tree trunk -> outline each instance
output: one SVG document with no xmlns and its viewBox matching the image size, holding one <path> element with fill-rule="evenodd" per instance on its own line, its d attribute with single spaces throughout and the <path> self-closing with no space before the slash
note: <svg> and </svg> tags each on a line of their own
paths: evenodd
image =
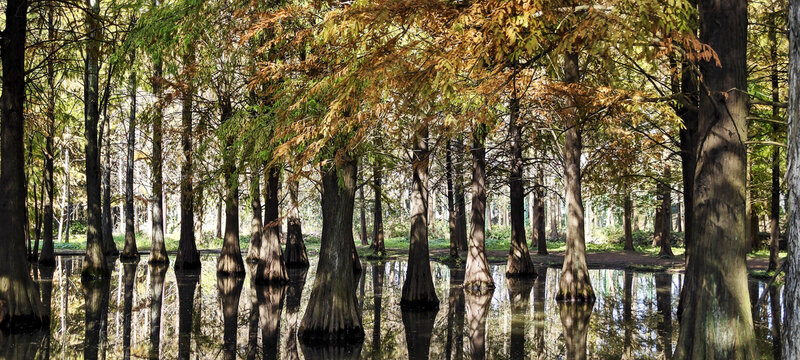
<svg viewBox="0 0 800 360">
<path fill-rule="evenodd" d="M 373 221 L 373 240 L 372 240 L 374 252 L 372 257 L 383 258 L 385 254 L 382 206 L 382 170 L 380 161 L 378 159 L 374 159 L 373 168 L 373 190 L 375 198 L 374 198 Z"/>
<path fill-rule="evenodd" d="M 482 360 L 486 358 L 486 322 L 492 296 L 494 289 L 489 289 L 483 294 L 477 294 L 466 291 L 465 300 L 466 322 L 468 326 L 468 336 L 470 341 L 469 348 L 471 359 L 476 360 Z"/>
<path fill-rule="evenodd" d="M 256 283 L 278 284 L 285 283 L 288 279 L 285 268 L 280 242 L 279 194 L 280 174 L 280 168 L 276 166 L 272 166 L 268 170 L 266 205 L 265 208 L 265 222 L 259 252 L 260 258 L 258 262 L 257 270 L 254 275 Z"/>
<path fill-rule="evenodd" d="M 563 328 L 564 339 L 566 350 L 566 359 L 583 360 L 587 359 L 587 338 L 589 327 L 589 322 L 593 308 L 593 301 L 586 303 L 558 303 L 559 312 Z"/>
<path fill-rule="evenodd" d="M 217 286 L 223 313 L 223 359 L 236 360 L 237 347 L 238 313 L 241 291 L 243 287 L 244 279 L 240 277 L 217 277 Z"/>
<path fill-rule="evenodd" d="M 573 111 L 567 118 L 564 149 L 566 197 L 568 214 L 567 218 L 566 251 L 559 283 L 559 288 L 556 300 L 563 301 L 593 302 L 595 298 L 594 292 L 589 277 L 585 253 L 585 242 L 584 211 L 581 192 L 581 159 L 582 143 L 580 127 L 580 121 L 577 117 L 577 112 Z M 566 83 L 574 83 L 578 81 L 578 53 L 570 53 L 566 54 L 564 68 Z"/>
<path fill-rule="evenodd" d="M 86 251 L 83 264 L 82 276 L 89 278 L 103 278 L 109 276 L 110 272 L 105 260 L 101 228 L 102 224 L 101 199 L 101 179 L 100 158 L 98 142 L 98 125 L 99 119 L 98 92 L 100 44 L 102 35 L 99 20 L 99 0 L 95 0 L 94 5 L 88 0 L 89 10 L 86 14 L 88 37 L 85 59 L 84 90 L 84 99 L 85 133 L 86 143 L 85 147 L 86 157 L 85 163 L 87 204 L 88 212 L 86 235 Z"/>
<path fill-rule="evenodd" d="M 251 222 L 251 234 L 248 252 L 246 259 L 247 263 L 257 264 L 261 256 L 260 252 L 262 244 L 263 236 L 262 231 L 264 227 L 262 220 L 260 180 L 260 169 L 255 166 L 251 168 L 252 174 L 250 180 L 250 186 L 251 208 L 252 215 Z"/>
<path fill-rule="evenodd" d="M 456 226 L 456 215 L 453 186 L 453 172 L 452 149 L 452 144 L 449 139 L 446 144 L 445 152 L 445 157 L 446 167 L 445 165 L 447 192 L 448 226 L 449 230 L 449 256 L 453 259 L 457 259 L 459 255 L 458 252 L 458 243 L 459 237 L 458 230 Z"/>
<path fill-rule="evenodd" d="M 458 137 L 454 151 L 455 159 L 454 174 L 454 194 L 455 226 L 458 237 L 456 241 L 459 251 L 466 251 L 468 248 L 466 220 L 466 204 L 463 175 L 464 173 L 464 168 L 461 154 L 467 153 L 462 139 Z"/>
<path fill-rule="evenodd" d="M 698 143 L 694 199 L 695 221 L 693 225 L 694 237 L 686 275 L 685 290 L 676 359 L 699 358 L 754 359 L 754 333 L 748 294 L 745 255 L 748 246 L 745 231 L 745 202 L 747 118 L 747 95 L 738 89 L 747 89 L 746 45 L 747 1 L 735 0 L 726 2 L 700 1 L 701 41 L 710 45 L 718 55 L 720 66 L 713 60 L 700 62 L 704 90 L 700 95 L 700 102 L 697 139 L 703 139 Z"/>
<path fill-rule="evenodd" d="M 674 256 L 671 247 L 671 218 L 672 220 L 671 211 L 671 189 L 668 183 L 664 183 L 662 186 L 662 201 L 661 208 L 662 220 L 660 240 L 660 249 L 659 256 L 664 257 L 670 257 Z M 668 164 L 665 164 L 664 169 L 664 181 L 667 181 L 671 175 L 671 170 Z M 664 158 L 666 162 L 666 156 Z"/>
<path fill-rule="evenodd" d="M 630 189 L 626 186 L 623 203 L 624 201 L 623 207 L 624 213 L 623 217 L 624 227 L 624 243 L 625 241 L 624 250 L 627 251 L 634 251 L 633 239 L 631 222 L 632 218 L 631 214 L 632 212 L 632 202 Z"/>
<path fill-rule="evenodd" d="M 290 201 L 290 205 L 287 222 L 287 239 L 284 256 L 285 266 L 289 267 L 302 268 L 309 266 L 309 262 L 302 232 L 299 208 L 299 180 L 294 179 L 290 179 L 288 185 Z"/>
<path fill-rule="evenodd" d="M 175 269 L 199 269 L 201 265 L 199 253 L 197 249 L 195 235 L 195 213 L 194 209 L 195 201 L 193 183 L 194 170 L 193 161 L 193 113 L 194 85 L 192 79 L 192 74 L 185 74 L 185 87 L 182 92 L 181 133 L 181 142 L 183 153 L 183 163 L 181 168 L 180 189 L 180 214 L 181 219 L 179 245 L 175 260 Z M 194 46 L 190 43 L 184 55 L 184 72 L 189 72 L 194 66 L 195 61 Z"/>
<path fill-rule="evenodd" d="M 512 319 L 511 324 L 509 344 L 510 350 L 510 359 L 526 359 L 528 352 L 526 348 L 526 331 L 528 316 L 530 309 L 530 296 L 534 283 L 534 279 L 507 278 L 509 299 Z"/>
<path fill-rule="evenodd" d="M 137 248 L 136 237 L 134 206 L 135 206 L 134 191 L 134 172 L 136 125 L 136 102 L 137 80 L 136 72 L 131 72 L 130 77 L 130 86 L 129 90 L 130 106 L 127 141 L 126 177 L 125 186 L 125 244 L 122 252 L 120 256 L 121 259 L 134 260 L 139 258 L 139 253 Z"/>
<path fill-rule="evenodd" d="M 359 189 L 360 211 L 360 233 L 361 245 L 368 245 L 366 225 L 366 217 L 365 210 L 366 204 L 364 198 L 363 185 Z"/>
<path fill-rule="evenodd" d="M 782 351 L 782 359 L 795 359 L 800 358 L 800 342 L 796 341 L 800 333 L 800 213 L 797 209 L 800 200 L 800 147 L 800 37 L 800 0 L 790 0 L 788 16 L 789 20 L 789 106 L 788 110 L 789 128 L 787 157 L 788 161 L 786 182 L 788 190 L 787 203 L 792 204 L 786 209 L 794 209 L 789 211 L 787 231 L 788 249 L 785 282 L 783 293 L 784 303 L 784 316 L 781 335 Z"/>
<path fill-rule="evenodd" d="M 364 337 L 361 315 L 356 294 L 356 283 L 353 271 L 353 256 L 348 256 L 352 248 L 352 230 L 357 168 L 356 160 L 347 154 L 338 158 L 335 165 L 330 165 L 322 169 L 322 205 L 323 227 L 317 271 L 305 313 L 298 332 L 300 341 L 308 344 L 321 343 L 335 344 L 348 343 L 360 343 Z"/>
<path fill-rule="evenodd" d="M 538 255 L 548 255 L 545 225 L 546 221 L 545 212 L 544 180 L 543 171 L 538 169 L 537 179 L 533 193 L 533 213 L 532 230 L 534 235 L 534 239 L 536 243 L 537 251 Z"/>
<path fill-rule="evenodd" d="M 225 203 L 224 198 L 224 196 L 220 195 L 221 199 L 217 202 L 217 214 L 216 233 L 216 237 L 218 238 L 222 238 L 222 230 L 223 226 L 222 222 L 223 204 Z"/>
<path fill-rule="evenodd" d="M 152 141 L 153 145 L 152 164 L 152 214 L 151 249 L 149 263 L 154 264 L 168 264 L 169 262 L 164 242 L 163 189 L 163 173 L 162 168 L 163 162 L 162 145 L 163 129 L 163 107 L 165 106 L 162 85 L 162 70 L 163 64 L 160 54 L 154 55 L 154 74 L 152 78 L 153 93 L 156 100 L 155 109 L 152 126 L 153 136 Z"/>
<path fill-rule="evenodd" d="M 199 282 L 199 273 L 191 270 L 190 271 L 176 270 L 175 277 L 178 289 L 178 359 L 187 360 L 191 358 L 191 338 L 193 327 L 194 300 L 196 287 Z"/>
<path fill-rule="evenodd" d="M 485 251 L 486 203 L 486 175 L 485 142 L 488 131 L 487 125 L 477 123 L 473 132 L 472 165 L 472 200 L 471 231 L 466 266 L 464 288 L 466 292 L 483 293 L 494 289 L 494 283 L 490 273 Z"/>
<path fill-rule="evenodd" d="M 109 139 L 110 135 L 110 122 L 107 118 L 106 112 L 104 110 L 105 124 L 105 147 L 104 165 L 102 168 L 103 179 L 102 194 L 103 199 L 102 204 L 102 237 L 104 253 L 108 256 L 117 256 L 119 253 L 113 238 L 113 223 L 111 201 L 111 176 L 110 143 Z"/>
<path fill-rule="evenodd" d="M 511 141 L 510 150 L 511 161 L 509 174 L 511 235 L 510 246 L 506 269 L 506 276 L 535 276 L 535 271 L 529 252 L 525 230 L 524 199 L 525 195 L 523 175 L 524 173 L 522 147 L 522 131 L 518 124 L 519 118 L 519 102 L 516 91 L 516 82 L 514 79 L 513 92 L 509 101 L 510 117 L 509 126 L 509 137 Z"/>
<path fill-rule="evenodd" d="M 690 251 L 694 236 L 693 232 L 694 212 L 694 178 L 697 162 L 696 148 L 697 144 L 698 114 L 696 109 L 698 105 L 698 81 L 692 61 L 684 57 L 681 72 L 681 95 L 683 99 L 682 104 L 678 109 L 678 114 L 682 120 L 683 126 L 679 133 L 680 139 L 681 169 L 682 174 L 684 219 L 684 234 L 685 260 L 687 264 L 690 256 Z"/>
<path fill-rule="evenodd" d="M 0 298 L 5 300 L 4 313 L 0 315 L 0 327 L 14 329 L 22 329 L 32 326 L 38 327 L 47 324 L 49 319 L 43 316 L 37 286 L 31 279 L 25 258 L 24 233 L 26 225 L 24 217 L 25 204 L 24 153 L 24 128 L 25 120 L 23 115 L 26 89 L 25 80 L 25 46 L 28 0 L 8 0 L 5 10 L 5 26 L 2 42 L 2 94 L 0 98 L 0 170 L 0 227 L 4 233 L 0 240 L 0 246 L 4 249 L 0 254 L 0 272 L 4 278 L 4 284 L 0 289 Z"/>
<path fill-rule="evenodd" d="M 39 257 L 39 264 L 46 267 L 55 266 L 55 262 L 53 238 L 53 225 L 54 211 L 53 207 L 54 197 L 54 140 L 56 128 L 55 116 L 56 104 L 55 67 L 53 58 L 47 59 L 47 83 L 48 91 L 47 95 L 45 152 L 44 157 L 43 192 L 44 196 L 43 213 L 43 241 L 41 253 Z M 54 43 L 55 39 L 55 34 L 54 17 L 55 7 L 53 2 L 49 2 L 47 14 L 48 40 Z M 54 46 L 50 46 L 50 52 L 54 51 Z"/>
<path fill-rule="evenodd" d="M 412 165 L 411 217 L 409 255 L 406 275 L 402 290 L 401 306 L 410 308 L 429 309 L 438 309 L 438 298 L 435 292 L 429 258 L 428 237 L 428 169 L 430 152 L 428 148 L 428 131 L 427 126 L 423 126 L 412 137 L 413 152 Z"/>
<path fill-rule="evenodd" d="M 225 139 L 223 154 L 223 163 L 222 168 L 225 181 L 225 229 L 223 245 L 217 265 L 217 275 L 232 276 L 244 276 L 245 270 L 239 243 L 239 174 L 236 164 L 238 151 L 233 138 L 230 134 Z M 226 122 L 233 116 L 230 97 L 224 93 L 221 97 L 221 124 Z"/>
<path fill-rule="evenodd" d="M 776 270 L 778 266 L 780 229 L 779 225 L 780 213 L 780 147 L 773 144 L 772 149 L 771 197 L 770 220 L 770 243 L 769 270 Z M 771 73 L 772 100 L 774 104 L 772 108 L 772 119 L 778 119 L 780 115 L 777 104 L 780 100 L 779 93 L 779 88 L 777 48 L 777 38 L 775 22 L 776 15 L 773 14 L 770 18 L 770 25 L 768 34 L 770 43 Z M 773 123 L 772 128 L 773 136 L 777 137 L 780 128 L 777 123 Z M 775 138 L 775 142 L 780 140 Z"/>
</svg>

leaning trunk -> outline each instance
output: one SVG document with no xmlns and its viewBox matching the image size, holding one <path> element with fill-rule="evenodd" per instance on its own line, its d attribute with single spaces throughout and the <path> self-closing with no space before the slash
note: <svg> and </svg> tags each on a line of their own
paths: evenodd
<svg viewBox="0 0 800 360">
<path fill-rule="evenodd" d="M 693 242 L 688 263 L 676 359 L 699 358 L 754 359 L 754 332 L 748 293 L 745 257 L 747 249 L 745 207 L 747 116 L 747 94 L 737 90 L 747 88 L 746 46 L 747 12 L 747 0 L 734 0 L 726 2 L 700 1 L 701 41 L 710 45 L 716 52 L 718 60 L 700 61 L 700 67 L 704 90 L 700 94 L 700 101 L 697 139 L 703 139 L 696 145 L 697 167 L 695 172 Z"/>
<path fill-rule="evenodd" d="M 486 125 L 477 124 L 473 134 L 472 163 L 472 200 L 471 231 L 467 259 L 464 286 L 465 291 L 481 293 L 494 289 L 494 283 L 490 273 L 485 251 L 486 202 L 486 172 L 485 145 L 488 129 Z"/>
<path fill-rule="evenodd" d="M 303 343 L 343 343 L 351 342 L 360 343 L 364 336 L 360 311 L 355 289 L 356 283 L 353 271 L 353 259 L 350 255 L 352 244 L 352 229 L 357 167 L 356 160 L 347 154 L 334 164 L 322 169 L 322 205 L 323 227 L 317 271 L 305 314 L 297 334 Z"/>
<path fill-rule="evenodd" d="M 413 135 L 412 176 L 411 207 L 411 223 L 409 253 L 407 272 L 402 290 L 401 306 L 425 309 L 438 309 L 438 298 L 435 292 L 429 259 L 428 236 L 428 169 L 430 152 L 428 148 L 428 134 L 427 125 L 423 127 Z"/>
</svg>

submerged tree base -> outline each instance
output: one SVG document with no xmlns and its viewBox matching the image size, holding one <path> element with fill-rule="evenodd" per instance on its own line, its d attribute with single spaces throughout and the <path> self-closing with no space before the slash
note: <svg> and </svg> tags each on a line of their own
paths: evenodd
<svg viewBox="0 0 800 360">
<path fill-rule="evenodd" d="M 400 303 L 401 309 L 405 310 L 418 311 L 431 311 L 439 309 L 439 303 L 438 298 L 434 300 L 401 300 Z"/>
<path fill-rule="evenodd" d="M 474 295 L 479 295 L 488 294 L 493 292 L 495 288 L 494 282 L 475 281 L 468 281 L 463 284 L 463 288 L 465 292 Z"/>
<path fill-rule="evenodd" d="M 298 332 L 298 337 L 303 345 L 310 348 L 320 347 L 328 345 L 344 346 L 347 345 L 359 345 L 363 342 L 365 335 L 363 327 L 354 327 L 350 328 L 344 328 L 330 331 L 326 331 L 314 329 L 300 329 Z"/>
<path fill-rule="evenodd" d="M 586 303 L 594 303 L 596 297 L 593 291 L 574 292 L 565 291 L 563 292 L 559 290 L 556 296 L 556 301 L 561 302 Z"/>
<path fill-rule="evenodd" d="M 218 276 L 244 276 L 246 272 L 245 273 L 244 263 L 241 254 L 235 255 L 237 254 L 222 253 L 218 260 L 217 268 L 217 272 Z"/>
</svg>

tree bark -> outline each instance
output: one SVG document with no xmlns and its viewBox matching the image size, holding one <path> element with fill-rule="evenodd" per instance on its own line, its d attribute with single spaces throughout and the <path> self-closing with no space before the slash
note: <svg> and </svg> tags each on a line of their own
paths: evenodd
<svg viewBox="0 0 800 360">
<path fill-rule="evenodd" d="M 260 251 L 262 245 L 263 235 L 262 231 L 264 226 L 262 220 L 260 180 L 260 169 L 255 166 L 251 168 L 250 188 L 251 206 L 252 217 L 251 220 L 251 234 L 249 247 L 246 261 L 249 263 L 257 264 L 261 257 Z"/>
<path fill-rule="evenodd" d="M 373 164 L 373 190 L 374 196 L 373 223 L 373 235 L 372 246 L 374 251 L 373 253 L 373 257 L 378 258 L 384 258 L 385 252 L 382 206 L 382 166 L 379 159 L 375 158 Z"/>
<path fill-rule="evenodd" d="M 290 179 L 288 185 L 290 201 L 290 205 L 287 222 L 287 239 L 284 256 L 285 266 L 289 267 L 302 268 L 309 266 L 309 262 L 302 232 L 299 208 L 299 180 Z"/>
<path fill-rule="evenodd" d="M 359 189 L 360 211 L 360 233 L 361 245 L 368 245 L 366 225 L 366 215 L 365 210 L 366 204 L 364 198 L 363 185 Z"/>
<path fill-rule="evenodd" d="M 265 222 L 259 252 L 260 257 L 255 275 L 254 276 L 257 283 L 274 284 L 281 284 L 288 281 L 280 244 L 279 192 L 280 176 L 280 168 L 273 166 L 268 169 L 266 205 L 265 208 Z"/>
<path fill-rule="evenodd" d="M 800 141 L 800 0 L 790 0 L 788 16 L 789 22 L 789 106 L 788 110 L 789 128 L 787 157 L 788 161 L 787 172 L 788 203 L 792 204 L 795 209 L 789 212 L 787 229 L 788 251 L 784 289 L 783 293 L 784 303 L 783 307 L 784 313 L 781 336 L 782 350 L 782 359 L 795 359 L 800 358 L 800 342 L 796 341 L 800 333 L 800 211 L 796 210 L 800 200 Z"/>
<path fill-rule="evenodd" d="M 471 231 L 466 266 L 464 288 L 466 292 L 483 293 L 494 289 L 494 283 L 490 273 L 485 251 L 486 203 L 486 174 L 485 143 L 488 131 L 487 125 L 477 123 L 473 132 L 473 146 L 471 150 L 472 160 L 472 200 Z"/>
<path fill-rule="evenodd" d="M 678 114 L 682 120 L 683 126 L 679 133 L 680 139 L 681 169 L 682 174 L 684 218 L 684 237 L 685 257 L 687 265 L 691 254 L 691 247 L 694 237 L 693 231 L 694 213 L 694 176 L 697 164 L 696 147 L 696 139 L 698 123 L 698 114 L 696 109 L 698 105 L 698 83 L 693 63 L 685 57 L 682 62 L 681 79 L 681 95 L 687 104 L 679 107 Z"/>
<path fill-rule="evenodd" d="M 457 237 L 456 241 L 459 251 L 466 251 L 468 248 L 466 220 L 466 205 L 464 183 L 463 175 L 464 173 L 464 168 L 461 154 L 467 153 L 462 140 L 459 136 L 455 143 L 454 155 L 455 159 L 454 172 L 454 195 L 455 225 Z"/>
<path fill-rule="evenodd" d="M 510 247 L 507 260 L 506 277 L 525 276 L 535 276 L 535 271 L 530 255 L 525 232 L 524 199 L 525 195 L 523 175 L 524 173 L 522 147 L 522 131 L 518 124 L 519 118 L 519 102 L 516 91 L 516 81 L 514 79 L 513 92 L 509 101 L 510 117 L 509 125 L 510 151 L 511 162 L 509 174 L 511 235 Z"/>
<path fill-rule="evenodd" d="M 136 104 L 137 76 L 135 70 L 130 73 L 130 85 L 129 89 L 130 105 L 127 141 L 126 176 L 125 187 L 125 242 L 123 250 L 120 256 L 121 259 L 133 260 L 139 258 L 139 253 L 137 248 L 136 237 L 134 206 L 135 206 L 134 191 L 134 171 L 135 149 L 136 127 Z"/>
<path fill-rule="evenodd" d="M 772 147 L 771 199 L 770 218 L 770 252 L 768 269 L 772 271 L 778 268 L 780 227 L 779 223 L 780 215 L 780 147 L 774 144 Z M 779 81 L 777 47 L 777 38 L 775 20 L 776 14 L 770 15 L 770 25 L 768 35 L 770 44 L 771 70 L 770 76 L 772 91 L 772 101 L 775 103 L 772 108 L 772 119 L 778 119 L 780 115 L 777 104 L 780 100 L 779 93 Z M 773 122 L 772 129 L 773 135 L 775 142 L 779 141 L 777 134 L 780 130 L 779 124 Z"/>
<path fill-rule="evenodd" d="M 98 142 L 98 129 L 99 115 L 98 92 L 100 44 L 102 35 L 99 20 L 99 0 L 87 0 L 89 10 L 86 14 L 86 20 L 88 35 L 85 63 L 84 84 L 84 99 L 85 133 L 86 143 L 85 147 L 86 157 L 85 163 L 87 204 L 88 211 L 86 237 L 86 251 L 83 264 L 82 277 L 91 278 L 104 278 L 111 274 L 105 259 L 101 229 L 102 224 L 101 199 L 101 179 L 100 158 Z"/>
<path fill-rule="evenodd" d="M 47 62 L 47 86 L 46 131 L 44 160 L 43 189 L 44 196 L 43 213 L 43 240 L 41 253 L 38 261 L 41 266 L 55 266 L 55 262 L 53 238 L 53 225 L 54 211 L 53 207 L 54 197 L 54 140 L 56 128 L 55 125 L 56 89 L 55 82 L 55 68 L 54 61 L 51 57 Z M 55 10 L 53 1 L 48 3 L 47 19 L 48 39 L 51 43 L 55 41 L 55 37 L 54 14 Z M 54 46 L 50 46 L 50 51 L 54 52 Z"/>
<path fill-rule="evenodd" d="M 581 159 L 582 143 L 580 127 L 580 121 L 577 117 L 577 112 L 573 110 L 567 118 L 564 149 L 566 198 L 567 204 L 567 220 L 566 251 L 559 283 L 559 288 L 556 299 L 562 301 L 594 302 L 595 297 L 589 277 L 585 254 L 585 242 L 584 209 L 581 194 Z M 574 83 L 578 81 L 578 54 L 571 52 L 566 55 L 564 67 L 566 83 Z"/>
<path fill-rule="evenodd" d="M 447 191 L 448 224 L 449 232 L 449 256 L 453 259 L 457 259 L 459 255 L 458 252 L 458 245 L 459 237 L 458 230 L 456 226 L 456 213 L 454 196 L 453 179 L 452 143 L 449 139 L 446 144 L 445 163 L 446 161 L 445 171 Z"/>
<path fill-rule="evenodd" d="M 105 123 L 105 147 L 104 165 L 102 168 L 103 180 L 102 189 L 103 193 L 102 208 L 102 237 L 104 253 L 108 256 L 117 256 L 119 253 L 113 238 L 113 225 L 111 201 L 111 177 L 110 142 L 108 138 L 110 137 L 110 126 L 106 111 L 104 111 Z"/>
<path fill-rule="evenodd" d="M 539 168 L 538 171 L 537 178 L 533 195 L 533 215 L 532 227 L 538 255 L 548 255 L 545 225 L 546 221 L 545 216 L 544 178 L 543 171 Z"/>
<path fill-rule="evenodd" d="M 695 173 L 694 206 L 695 215 L 693 243 L 687 269 L 676 359 L 701 358 L 747 359 L 755 357 L 754 333 L 748 294 L 745 255 L 748 246 L 745 231 L 745 204 L 747 117 L 747 94 L 740 89 L 747 89 L 746 45 L 747 13 L 747 0 L 735 0 L 726 2 L 700 1 L 701 40 L 715 50 L 721 67 L 713 60 L 700 62 L 704 90 L 700 94 L 700 102 L 698 122 L 697 169 Z"/>
<path fill-rule="evenodd" d="M 0 227 L 4 233 L 0 240 L 0 246 L 3 250 L 0 254 L 0 273 L 5 277 L 4 286 L 0 287 L 0 296 L 5 302 L 5 314 L 0 315 L 0 328 L 23 329 L 30 327 L 38 327 L 48 323 L 48 319 L 43 316 L 37 286 L 30 277 L 26 260 L 24 238 L 26 223 L 24 217 L 25 203 L 24 152 L 24 108 L 26 88 L 25 81 L 25 47 L 28 0 L 8 0 L 5 10 L 5 27 L 0 45 L 2 61 L 2 94 L 0 98 L 0 170 Z"/>
<path fill-rule="evenodd" d="M 153 56 L 154 72 L 152 79 L 153 94 L 156 100 L 155 109 L 152 126 L 153 135 L 152 142 L 153 147 L 152 162 L 152 216 L 151 247 L 149 263 L 154 264 L 168 264 L 169 262 L 164 242 L 163 203 L 163 156 L 162 152 L 163 140 L 163 106 L 165 106 L 162 85 L 162 76 L 163 66 L 161 54 L 156 54 Z"/>
<path fill-rule="evenodd" d="M 661 211 L 662 217 L 660 249 L 659 256 L 664 257 L 670 257 L 674 256 L 671 247 L 671 218 L 672 220 L 671 211 L 671 190 L 668 183 L 664 183 L 662 186 L 662 198 Z M 671 175 L 671 170 L 669 164 L 664 164 L 664 181 L 668 181 Z M 666 162 L 666 155 L 665 157 L 664 156 Z"/>
<path fill-rule="evenodd" d="M 346 153 L 338 158 L 334 164 L 322 168 L 322 205 L 323 225 L 318 266 L 308 304 L 298 332 L 301 342 L 308 344 L 329 344 L 360 343 L 364 337 L 361 315 L 356 294 L 356 283 L 353 271 L 353 257 L 348 255 L 352 250 L 352 230 L 357 168 L 356 160 Z"/>
<path fill-rule="evenodd" d="M 236 163 L 238 153 L 233 136 L 229 134 L 224 141 L 222 170 L 225 181 L 225 231 L 223 245 L 217 265 L 217 274 L 227 276 L 244 276 L 245 270 L 239 243 L 239 174 Z M 229 95 L 223 94 L 221 98 L 221 123 L 228 122 L 233 114 Z"/>
<path fill-rule="evenodd" d="M 429 309 L 438 309 L 438 299 L 436 295 L 430 266 L 428 240 L 428 172 L 430 152 L 428 146 L 428 131 L 427 126 L 423 126 L 413 134 L 412 140 L 413 152 L 411 165 L 412 175 L 411 208 L 411 217 L 409 255 L 406 275 L 402 290 L 401 306 L 410 308 Z"/>
<path fill-rule="evenodd" d="M 624 227 L 624 243 L 625 241 L 624 250 L 627 251 L 635 251 L 633 243 L 632 228 L 631 224 L 632 216 L 632 202 L 630 190 L 627 184 L 625 189 L 623 209 L 624 213 L 623 217 Z"/>
<path fill-rule="evenodd" d="M 195 88 L 192 79 L 191 70 L 194 66 L 195 60 L 194 46 L 190 43 L 184 56 L 185 87 L 182 92 L 181 133 L 181 142 L 183 153 L 183 163 L 181 168 L 180 189 L 180 214 L 181 219 L 179 245 L 175 260 L 175 269 L 199 269 L 201 265 L 199 253 L 197 249 L 195 235 L 195 213 L 194 208 L 195 202 L 193 182 L 194 172 L 193 159 L 193 105 Z"/>
</svg>

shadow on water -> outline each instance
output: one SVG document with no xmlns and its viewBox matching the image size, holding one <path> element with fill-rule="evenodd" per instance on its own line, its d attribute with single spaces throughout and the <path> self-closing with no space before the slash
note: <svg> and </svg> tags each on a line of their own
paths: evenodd
<svg viewBox="0 0 800 360">
<path fill-rule="evenodd" d="M 194 273 L 177 273 L 163 266 L 148 266 L 146 257 L 135 263 L 114 263 L 111 279 L 82 283 L 80 279 L 81 258 L 59 257 L 55 268 L 32 268 L 40 288 L 44 308 L 51 316 L 50 333 L 20 334 L 0 334 L 0 358 L 19 359 L 42 358 L 148 358 L 336 359 L 385 359 L 389 358 L 430 359 L 610 358 L 669 359 L 677 341 L 676 310 L 683 275 L 615 270 L 590 270 L 590 276 L 598 298 L 593 305 L 560 304 L 555 301 L 559 272 L 557 268 L 538 267 L 536 279 L 506 279 L 504 265 L 489 267 L 497 288 L 491 294 L 468 294 L 463 291 L 464 268 L 431 263 L 436 295 L 442 300 L 438 312 L 403 311 L 399 305 L 407 261 L 364 262 L 364 271 L 354 279 L 365 334 L 364 342 L 356 346 L 322 347 L 297 342 L 297 333 L 316 274 L 316 267 L 288 270 L 289 283 L 283 286 L 262 286 L 254 284 L 249 277 L 217 278 L 214 256 L 204 256 L 202 270 Z M 750 292 L 765 299 L 753 310 L 759 358 L 772 358 L 779 355 L 781 301 L 780 290 L 753 279 Z"/>
</svg>

